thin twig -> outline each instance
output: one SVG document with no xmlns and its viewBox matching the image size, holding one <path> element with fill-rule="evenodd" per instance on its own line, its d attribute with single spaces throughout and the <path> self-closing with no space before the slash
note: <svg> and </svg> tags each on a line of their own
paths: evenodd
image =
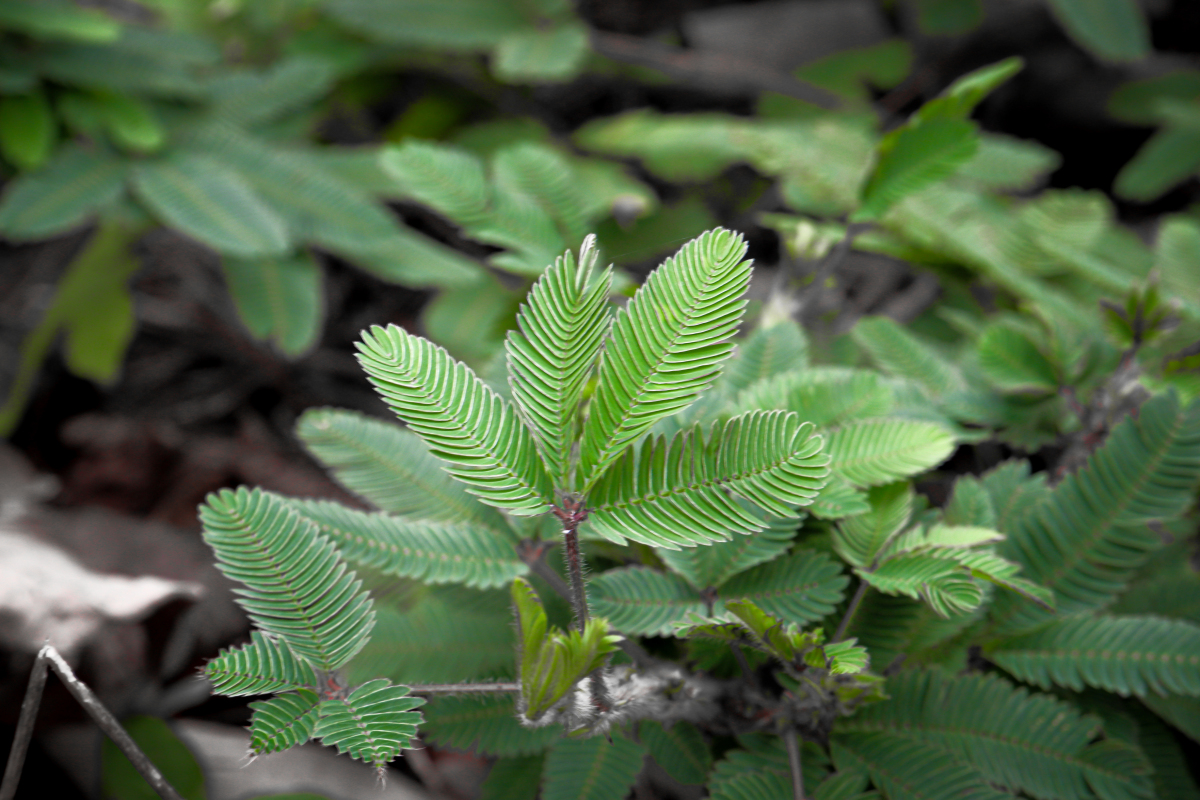
<svg viewBox="0 0 1200 800">
<path fill-rule="evenodd" d="M 455 694 L 510 693 L 518 693 L 522 690 L 519 682 L 509 682 L 507 683 L 458 683 L 436 684 L 409 684 L 410 693 L 415 695 L 428 694 Z"/>
<path fill-rule="evenodd" d="M 52 668 L 72 695 L 101 729 L 127 757 L 138 772 L 164 800 L 183 800 L 180 796 L 112 715 L 86 685 L 77 678 L 69 666 L 54 647 L 47 644 L 38 653 L 18 723 L 17 732 L 0 792 L 0 800 L 11 800 L 15 795 L 19 777 L 46 679 L 46 666 Z"/>
<path fill-rule="evenodd" d="M 858 588 L 851 600 L 846 612 L 839 624 L 832 641 L 836 642 L 840 641 L 844 638 L 848 628 L 864 597 L 869 584 L 865 581 L 860 581 Z"/>
<path fill-rule="evenodd" d="M 792 782 L 792 792 L 793 800 L 805 800 L 801 756 L 799 744 L 795 728 L 789 725 L 782 731 L 787 753 Z"/>
<path fill-rule="evenodd" d="M 569 580 L 570 599 L 574 613 L 576 626 L 581 633 L 585 630 L 589 615 L 582 565 L 582 559 L 579 548 L 577 529 L 578 523 L 572 520 L 568 522 L 563 531 L 564 545 L 564 554 Z"/>
</svg>

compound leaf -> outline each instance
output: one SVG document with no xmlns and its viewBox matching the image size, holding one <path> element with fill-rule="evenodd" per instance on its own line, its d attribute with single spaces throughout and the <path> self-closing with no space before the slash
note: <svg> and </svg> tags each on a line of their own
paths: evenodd
<svg viewBox="0 0 1200 800">
<path fill-rule="evenodd" d="M 388 681 L 380 679 L 368 682 L 358 687 L 346 697 L 326 700 L 319 705 L 319 719 L 313 734 L 326 745 L 336 747 L 339 752 L 373 765 L 380 771 L 403 749 L 409 749 L 422 719 L 420 712 L 412 710 L 424 704 L 424 698 L 409 696 L 409 687 L 391 685 Z"/>
<path fill-rule="evenodd" d="M 703 784 L 712 766 L 712 756 L 708 744 L 698 729 L 688 721 L 677 722 L 667 727 L 656 721 L 642 721 L 638 728 L 639 736 L 657 763 L 675 780 L 684 784 Z"/>
<path fill-rule="evenodd" d="M 826 554 L 811 550 L 801 549 L 788 556 L 781 557 L 734 576 L 719 588 L 720 597 L 726 602 L 750 601 L 767 613 L 798 624 L 818 621 L 833 611 L 843 598 L 843 592 L 850 579 L 842 572 L 842 566 Z"/>
<path fill-rule="evenodd" d="M 422 735 L 437 746 L 474 751 L 482 755 L 505 757 L 527 756 L 540 753 L 549 745 L 561 739 L 563 735 L 562 726 L 555 724 L 537 728 L 525 728 L 518 721 L 514 695 L 496 695 L 482 696 L 446 696 L 432 699 L 426 709 Z"/>
<path fill-rule="evenodd" d="M 730 541 L 713 543 L 704 547 L 681 548 L 677 550 L 661 549 L 656 552 L 668 568 L 685 579 L 697 590 L 719 586 L 734 575 L 762 563 L 770 561 L 790 548 L 801 520 L 795 516 L 765 521 L 765 528 L 754 535 L 736 537 Z"/>
<path fill-rule="evenodd" d="M 832 458 L 830 466 L 834 473 L 856 486 L 867 487 L 893 482 L 925 471 L 943 462 L 955 450 L 955 439 L 952 433 L 936 423 L 900 418 L 877 418 L 852 422 L 827 431 L 825 448 Z"/>
<path fill-rule="evenodd" d="M 887 374 L 912 381 L 922 387 L 932 397 L 940 397 L 964 388 L 965 384 L 958 369 L 933 348 L 906 328 L 887 317 L 874 316 L 859 320 L 851 331 L 854 341 L 867 352 L 873 362 Z"/>
<path fill-rule="evenodd" d="M 1003 800 L 1012 796 L 992 788 L 983 774 L 975 768 L 947 758 L 944 751 L 923 742 L 908 740 L 882 733 L 835 733 L 830 742 L 833 761 L 839 770 L 866 771 L 889 800 Z"/>
<path fill-rule="evenodd" d="M 319 696 L 309 689 L 301 688 L 296 691 L 276 696 L 268 700 L 251 703 L 250 748 L 253 754 L 262 755 L 280 751 L 305 743 L 311 739 L 317 723 Z"/>
<path fill-rule="evenodd" d="M 19 176 L 9 183 L 0 204 L 0 233 L 13 240 L 27 240 L 47 238 L 64 232 L 84 222 L 88 216 L 115 200 L 122 193 L 127 169 L 127 163 L 103 148 L 86 149 L 72 144 L 61 149 L 41 170 Z"/>
<path fill-rule="evenodd" d="M 635 566 L 606 571 L 589 582 L 589 604 L 596 615 L 607 619 L 614 629 L 625 634 L 667 636 L 673 633 L 672 623 L 683 620 L 689 613 L 704 613 L 706 604 L 698 591 L 681 578 L 643 567 Z"/>
<path fill-rule="evenodd" d="M 222 260 L 226 281 L 241 318 L 253 335 L 260 339 L 270 339 L 286 355 L 296 357 L 310 349 L 316 342 L 321 327 L 322 269 L 310 253 L 295 258 L 246 260 L 230 258 Z"/>
<path fill-rule="evenodd" d="M 228 696 L 238 696 L 274 693 L 306 687 L 314 687 L 318 680 L 309 662 L 295 656 L 285 643 L 255 630 L 251 632 L 251 643 L 235 649 L 226 650 L 205 665 L 203 674 L 212 684 L 215 692 Z"/>
<path fill-rule="evenodd" d="M 563 739 L 553 745 L 547 756 L 544 770 L 542 800 L 622 800 L 629 792 L 641 770 L 646 751 L 644 747 L 623 737 L 616 736 L 609 740 L 601 735 L 586 739 Z"/>
<path fill-rule="evenodd" d="M 862 206 L 850 217 L 854 221 L 865 221 L 879 218 L 895 203 L 954 173 L 974 156 L 979 144 L 979 135 L 974 124 L 962 119 L 934 118 L 917 125 L 907 125 L 887 135 L 881 143 L 879 160 L 862 190 Z"/>
</svg>

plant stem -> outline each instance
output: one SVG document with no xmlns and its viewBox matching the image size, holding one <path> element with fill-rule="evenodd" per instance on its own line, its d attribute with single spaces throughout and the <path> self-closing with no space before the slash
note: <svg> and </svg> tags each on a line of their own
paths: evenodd
<svg viewBox="0 0 1200 800">
<path fill-rule="evenodd" d="M 580 632 L 584 632 L 589 616 L 582 566 L 582 559 L 579 549 L 577 530 L 579 522 L 574 519 L 569 519 L 565 524 L 563 529 L 564 543 L 564 554 L 570 586 L 570 599 L 574 612 L 576 625 Z"/>
<path fill-rule="evenodd" d="M 839 624 L 832 641 L 836 642 L 840 641 L 844 638 L 850 623 L 857 611 L 864 597 L 868 587 L 867 581 L 861 581 L 850 603 L 845 614 Z"/>
<path fill-rule="evenodd" d="M 521 689 L 520 683 L 510 682 L 508 683 L 459 683 L 437 684 L 409 684 L 410 694 L 419 695 L 423 694 L 502 693 L 518 693 Z"/>
<path fill-rule="evenodd" d="M 15 737 L 3 782 L 0 786 L 0 800 L 11 800 L 15 795 L 20 775 L 47 675 L 47 667 L 52 668 L 76 700 L 126 756 L 140 775 L 144 778 L 163 800 L 183 800 L 114 717 L 84 683 L 79 680 L 55 648 L 47 643 L 39 652 L 32 669 L 30 682 L 24 699 Z"/>
<path fill-rule="evenodd" d="M 792 792 L 793 800 L 805 800 L 801 756 L 799 744 L 795 728 L 790 725 L 782 732 L 787 752 L 792 782 Z"/>
</svg>

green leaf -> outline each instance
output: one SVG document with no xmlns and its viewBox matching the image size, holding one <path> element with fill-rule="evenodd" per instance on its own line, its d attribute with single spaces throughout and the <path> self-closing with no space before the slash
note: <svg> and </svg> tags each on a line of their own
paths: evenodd
<svg viewBox="0 0 1200 800">
<path fill-rule="evenodd" d="M 1161 112 L 1164 100 L 1189 101 L 1200 97 L 1200 71 L 1192 69 L 1179 69 L 1148 79 L 1128 81 L 1117 88 L 1109 97 L 1108 111 L 1114 118 L 1134 125 L 1151 126 L 1163 122 Z"/>
<path fill-rule="evenodd" d="M 1163 719 L 1195 741 L 1200 742 L 1200 698 L 1171 694 L 1160 696 L 1149 694 L 1139 699 Z"/>
<path fill-rule="evenodd" d="M 1057 685 L 1079 690 L 1089 685 L 1125 696 L 1174 693 L 1200 696 L 1200 625 L 1148 616 L 1100 616 L 1076 615 L 1047 625 L 1031 633 L 999 640 L 985 647 L 987 657 L 1020 679 L 1045 688 Z"/>
<path fill-rule="evenodd" d="M 581 69 L 588 53 L 588 30 L 582 23 L 569 23 L 545 30 L 533 29 L 507 34 L 497 45 L 491 64 L 491 69 L 496 78 L 505 83 L 544 82 L 560 82 L 572 79 Z"/>
<path fill-rule="evenodd" d="M 880 485 L 921 473 L 945 461 L 955 450 L 955 437 L 942 426 L 935 423 L 895 418 L 881 418 L 853 422 L 827 432 L 825 448 L 832 458 L 830 465 L 833 472 L 854 485 L 866 487 Z"/>
<path fill-rule="evenodd" d="M 790 319 L 762 320 L 750 335 L 738 342 L 736 352 L 726 365 L 721 380 L 724 387 L 734 391 L 741 391 L 758 382 L 779 374 L 802 370 L 809 366 L 809 344 L 807 336 L 798 324 Z"/>
<path fill-rule="evenodd" d="M 991 787 L 981 772 L 960 762 L 947 759 L 944 751 L 921 742 L 904 740 L 883 733 L 835 733 L 830 742 L 833 761 L 839 770 L 865 770 L 889 800 L 1001 800 L 1012 797 Z"/>
<path fill-rule="evenodd" d="M 388 44 L 457 50 L 492 46 L 508 33 L 528 28 L 529 24 L 521 12 L 521 7 L 502 0 L 331 0 L 322 7 L 335 19 L 369 40 Z"/>
<path fill-rule="evenodd" d="M 1134 0 L 1048 0 L 1051 11 L 1073 40 L 1098 58 L 1113 62 L 1135 61 L 1144 58 L 1151 50 L 1149 27 L 1144 15 Z"/>
<path fill-rule="evenodd" d="M 676 722 L 667 728 L 655 720 L 642 721 L 638 727 L 639 736 L 653 758 L 673 779 L 683 784 L 703 784 L 712 766 L 713 760 L 709 747 L 703 736 L 695 726 L 687 722 Z"/>
<path fill-rule="evenodd" d="M 212 683 L 214 692 L 228 696 L 237 696 L 265 694 L 316 686 L 317 678 L 310 664 L 296 657 L 284 643 L 255 630 L 251 632 L 251 643 L 236 649 L 226 650 L 205 665 L 203 674 Z"/>
<path fill-rule="evenodd" d="M 672 438 L 650 437 L 639 447 L 630 447 L 587 495 L 590 529 L 620 544 L 626 538 L 665 548 L 691 546 L 756 532 L 765 527 L 762 519 L 747 512 L 729 496 L 741 496 L 767 511 L 781 517 L 793 516 L 793 507 L 810 503 L 828 477 L 827 460 L 811 423 L 801 422 L 795 413 L 777 412 L 752 412 L 714 425 L 706 441 L 701 425 Z"/>
<path fill-rule="evenodd" d="M 588 585 L 589 605 L 595 614 L 608 620 L 614 629 L 626 635 L 643 635 L 670 636 L 674 631 L 672 623 L 684 620 L 689 612 L 700 614 L 705 613 L 705 602 L 698 591 L 681 578 L 642 567 L 634 566 L 604 572 L 591 580 Z"/>
<path fill-rule="evenodd" d="M 977 347 L 980 368 L 987 380 L 1002 391 L 1041 394 L 1051 394 L 1058 390 L 1059 380 L 1056 368 L 1047 358 L 1036 344 L 1022 333 L 1010 327 L 997 323 L 988 326 L 978 340 Z"/>
<path fill-rule="evenodd" d="M 310 522 L 296 514 L 283 501 L 257 489 L 250 491 L 243 488 L 210 494 L 199 511 L 205 539 L 217 556 L 218 567 L 226 576 L 245 585 L 237 600 L 258 627 L 284 641 L 294 653 L 322 670 L 333 670 L 345 664 L 365 645 L 374 624 L 374 613 L 369 595 L 342 562 L 331 542 Z"/>
<path fill-rule="evenodd" d="M 380 771 L 404 749 L 411 749 L 412 740 L 422 719 L 421 714 L 413 710 L 425 703 L 423 698 L 409 696 L 409 687 L 391 685 L 387 680 L 374 680 L 357 687 L 348 697 L 325 700 L 319 705 L 319 719 L 313 734 L 328 746 L 335 746 L 339 752 L 373 765 Z"/>
<path fill-rule="evenodd" d="M 610 741 L 600 735 L 587 739 L 562 739 L 551 747 L 545 762 L 542 792 L 542 800 L 621 800 L 627 796 L 641 770 L 646 751 L 644 747 L 621 736 L 615 737 Z"/>
<path fill-rule="evenodd" d="M 45 0 L 10 0 L 0 6 L 0 27 L 22 32 L 36 39 L 107 43 L 115 42 L 121 35 L 122 28 L 119 22 L 97 9 L 82 8 L 68 2 L 49 2 Z"/>
<path fill-rule="evenodd" d="M 975 154 L 979 144 L 978 132 L 973 124 L 961 119 L 933 118 L 915 127 L 907 126 L 885 137 L 880 146 L 879 160 L 862 190 L 862 205 L 851 216 L 851 221 L 867 221 L 877 219 L 898 201 L 952 175 Z"/>
<path fill-rule="evenodd" d="M 578 263 L 569 252 L 548 269 L 534 285 L 517 316 L 517 330 L 509 332 L 506 345 L 509 375 L 514 405 L 532 432 L 543 460 L 556 486 L 568 487 L 571 469 L 571 454 L 579 427 L 578 420 L 585 385 L 591 374 L 610 320 L 607 311 L 607 297 L 611 282 L 611 268 L 593 275 L 597 253 L 594 248 L 594 238 L 589 238 L 581 248 Z"/>
<path fill-rule="evenodd" d="M 550 146 L 532 142 L 521 142 L 498 150 L 491 159 L 497 190 L 522 194 L 534 201 L 548 216 L 556 221 L 559 232 L 565 241 L 572 246 L 583 241 L 588 231 L 588 206 L 593 200 L 587 196 L 587 189 L 572 163 Z M 610 208 L 601 206 L 601 214 L 607 215 Z"/>
<path fill-rule="evenodd" d="M 889 700 L 866 707 L 837 723 L 838 736 L 870 734 L 921 743 L 940 749 L 948 759 L 972 765 L 995 784 L 1022 791 L 1041 800 L 1087 800 L 1094 791 L 1111 800 L 1145 797 L 1145 776 L 1132 773 L 1117 776 L 1111 766 L 1096 762 L 1093 742 L 1098 726 L 1097 718 L 1081 715 L 1074 707 L 1048 695 L 1032 694 L 994 675 L 970 674 L 950 676 L 936 670 L 913 670 L 901 672 L 887 682 Z"/>
<path fill-rule="evenodd" d="M 139 715 L 123 720 L 123 727 L 137 745 L 181 797 L 187 800 L 204 800 L 206 793 L 204 775 L 196 759 L 185 744 L 175 734 L 166 722 L 159 718 Z M 105 737 L 102 744 L 101 762 L 103 791 L 105 796 L 117 800 L 155 800 L 160 796 L 136 770 L 133 765 L 111 740 Z"/>
<path fill-rule="evenodd" d="M 46 164 L 57 138 L 57 126 L 45 96 L 40 90 L 29 94 L 10 95 L 0 98 L 0 154 L 20 170 L 32 170 Z"/>
<path fill-rule="evenodd" d="M 1113 186 L 1114 193 L 1123 198 L 1143 202 L 1152 201 L 1174 186 L 1200 170 L 1200 132 L 1192 129 L 1166 127 L 1156 132 L 1118 174 Z"/>
<path fill-rule="evenodd" d="M 398 147 L 386 149 L 380 159 L 381 166 L 399 182 L 406 195 L 459 223 L 468 226 L 481 222 L 488 216 L 491 194 L 483 164 L 477 157 L 461 149 L 438 143 L 411 140 Z"/>
<path fill-rule="evenodd" d="M 981 134 L 980 145 L 974 157 L 964 164 L 955 175 L 956 179 L 969 181 L 987 189 L 1002 191 L 1029 191 L 1035 188 L 1061 164 L 1062 158 L 1057 152 L 1033 141 L 985 132 Z"/>
<path fill-rule="evenodd" d="M 316 693 L 308 689 L 300 688 L 295 692 L 278 695 L 268 700 L 250 703 L 249 707 L 253 710 L 250 728 L 250 752 L 256 755 L 262 755 L 282 751 L 307 742 L 311 739 L 318 720 L 318 706 L 321 700 Z"/>
<path fill-rule="evenodd" d="M 511 531 L 498 535 L 495 531 L 461 522 L 436 522 L 399 517 L 384 513 L 364 513 L 329 501 L 293 500 L 288 504 L 302 516 L 317 524 L 322 532 L 336 544 L 343 557 L 355 564 L 372 567 L 385 574 L 416 579 L 428 584 L 455 583 L 474 588 L 505 587 L 512 579 L 528 573 L 528 566 L 518 557 Z"/>
<path fill-rule="evenodd" d="M 214 98 L 214 112 L 222 117 L 241 125 L 253 125 L 271 121 L 290 112 L 303 109 L 327 96 L 336 75 L 331 62 L 323 58 L 304 55 L 294 55 L 281 59 L 260 73 L 239 72 L 218 77 L 210 85 Z"/>
<path fill-rule="evenodd" d="M 870 511 L 841 520 L 833 531 L 833 546 L 838 555 L 852 565 L 862 568 L 871 568 L 887 543 L 906 526 L 912 513 L 914 496 L 911 485 L 905 481 L 872 488 L 867 495 Z"/>
<path fill-rule="evenodd" d="M 934 399 L 965 388 L 965 383 L 957 368 L 908 329 L 888 318 L 875 316 L 859 320 L 851 332 L 855 342 L 867 352 L 873 362 L 886 374 L 916 382 Z"/>
<path fill-rule="evenodd" d="M 767 613 L 787 621 L 801 624 L 818 621 L 832 612 L 843 599 L 843 591 L 850 580 L 842 571 L 842 566 L 824 553 L 811 550 L 801 549 L 788 556 L 781 557 L 734 576 L 719 588 L 720 597 L 727 603 L 750 601 Z"/>
<path fill-rule="evenodd" d="M 922 106 L 913 116 L 914 123 L 923 124 L 939 119 L 965 120 L 982 100 L 994 90 L 1017 74 L 1025 66 L 1022 58 L 1013 56 L 975 70 L 957 79 L 935 99 Z"/>
<path fill-rule="evenodd" d="M 148 153 L 158 151 L 166 143 L 166 132 L 151 106 L 136 96 L 110 91 L 98 91 L 93 94 L 94 108 L 115 144 L 122 148 L 137 153 Z"/>
<path fill-rule="evenodd" d="M 923 33 L 933 35 L 959 35 L 974 30 L 982 23 L 984 12 L 981 0 L 917 0 L 918 26 Z"/>
<path fill-rule="evenodd" d="M 716 542 L 707 546 L 676 549 L 659 549 L 657 554 L 672 571 L 681 576 L 698 590 L 719 586 L 732 576 L 757 565 L 771 560 L 789 550 L 801 520 L 795 517 L 769 520 L 764 529 L 753 535 L 736 537 L 728 542 Z"/>
<path fill-rule="evenodd" d="M 1200 794 L 1200 787 L 1191 773 L 1181 747 L 1181 743 L 1170 730 L 1150 713 L 1142 709 L 1134 709 L 1134 715 L 1137 724 L 1136 739 L 1138 747 L 1145 755 L 1153 768 L 1154 796 L 1162 800 L 1187 800 Z M 1200 720 L 1200 714 L 1195 718 Z"/>
<path fill-rule="evenodd" d="M 865 513 L 870 510 L 867 494 L 854 488 L 836 473 L 831 473 L 828 482 L 809 509 L 812 514 L 819 519 L 834 520 Z"/>
<path fill-rule="evenodd" d="M 7 185 L 0 207 L 0 232 L 7 238 L 19 241 L 49 238 L 67 231 L 83 222 L 91 215 L 112 202 L 121 194 L 125 179 L 126 163 L 102 148 L 87 149 L 74 145 L 68 145 L 60 150 L 41 170 L 17 177 Z"/>
<path fill-rule="evenodd" d="M 710 776 L 708 789 L 713 800 L 776 800 L 793 796 L 788 758 L 782 737 L 763 733 L 739 736 L 740 748 L 730 750 L 715 766 Z M 811 742 L 802 742 L 801 747 L 802 776 L 806 787 L 818 785 L 826 777 L 828 760 L 823 751 Z"/>
<path fill-rule="evenodd" d="M 1200 222 L 1183 215 L 1167 216 L 1161 221 L 1154 253 L 1154 268 L 1162 278 L 1164 293 L 1182 302 L 1184 312 L 1194 319 L 1200 317 L 1200 289 L 1193 279 L 1193 265 L 1200 256 Z"/>
<path fill-rule="evenodd" d="M 425 711 L 426 720 L 422 728 L 423 736 L 437 746 L 473 751 L 486 756 L 513 757 L 525 757 L 539 754 L 547 747 L 563 737 L 563 730 L 558 724 L 529 729 L 518 722 L 514 698 L 510 695 L 490 695 L 486 696 L 437 697 L 431 700 Z"/>
<path fill-rule="evenodd" d="M 1051 491 L 1046 481 L 1046 473 L 1031 474 L 1029 461 L 1022 459 L 1013 459 L 1002 463 L 983 475 L 980 482 L 990 497 L 995 514 L 994 528 L 1008 534 L 1022 526 L 1029 514 L 1033 512 Z"/>
<path fill-rule="evenodd" d="M 225 278 L 242 320 L 257 338 L 271 340 L 284 353 L 293 357 L 301 355 L 314 345 L 320 332 L 322 309 L 322 276 L 320 266 L 309 253 L 296 258 L 245 260 L 229 258 L 223 260 Z"/>
<path fill-rule="evenodd" d="M 780 373 L 752 384 L 739 393 L 729 407 L 732 414 L 758 409 L 784 409 L 796 412 L 801 418 L 822 427 L 837 425 L 857 419 L 887 415 L 896 408 L 896 400 L 892 389 L 879 374 L 873 371 L 828 367 L 816 367 L 788 373 Z"/>
<path fill-rule="evenodd" d="M 1154 397 L 1142 405 L 1136 418 L 1127 418 L 1114 428 L 1105 443 L 1091 455 L 1082 469 L 1064 479 L 1036 507 L 1003 529 L 1009 537 L 997 550 L 1000 555 L 1021 565 L 1030 581 L 1054 591 L 1060 613 L 1069 614 L 1097 610 L 1112 601 L 1151 553 L 1163 546 L 1160 536 L 1146 525 L 1152 521 L 1169 521 L 1190 505 L 1200 474 L 1200 402 L 1183 409 L 1173 393 Z M 1051 618 L 1049 613 L 1008 595 L 997 596 L 991 616 L 997 632 L 1008 634 L 1034 629 Z"/>
<path fill-rule="evenodd" d="M 540 513 L 552 502 L 550 479 L 537 455 L 534 438 L 512 410 L 466 366 L 452 359 L 443 349 L 392 324 L 386 329 L 374 326 L 359 343 L 359 360 L 374 386 L 395 413 L 428 442 L 434 455 L 447 460 L 450 474 L 467 484 L 470 492 L 491 505 L 526 515 Z"/>
<path fill-rule="evenodd" d="M 653 272 L 626 307 L 619 310 L 598 368 L 598 384 L 582 431 L 579 486 L 585 491 L 591 488 L 620 453 L 659 419 L 691 404 L 719 373 L 719 365 L 733 349 L 727 341 L 740 320 L 746 302 L 742 298 L 750 277 L 749 263 L 742 261 L 746 246 L 740 237 L 718 228 L 686 244 L 678 253 Z"/>
<path fill-rule="evenodd" d="M 480 789 L 479 800 L 537 800 L 541 782 L 545 758 L 541 753 L 531 756 L 499 758 L 493 764 Z"/>
<path fill-rule="evenodd" d="M 508 532 L 509 527 L 500 514 L 468 493 L 463 485 L 445 472 L 445 463 L 433 456 L 419 436 L 397 425 L 348 410 L 321 408 L 306 410 L 297 423 L 297 435 L 316 459 L 328 467 L 345 487 L 383 510 L 403 516 L 435 522 L 465 523 L 484 527 L 495 532 Z"/>
<path fill-rule="evenodd" d="M 979 479 L 970 475 L 962 475 L 955 480 L 952 495 L 943 512 L 943 521 L 949 525 L 970 525 L 998 529 L 996 518 L 996 511 L 990 494 Z"/>
<path fill-rule="evenodd" d="M 890 558 L 873 571 L 856 570 L 858 576 L 879 591 L 889 594 L 900 594 L 927 602 L 940 616 L 949 617 L 979 608 L 984 598 L 982 588 L 971 579 L 971 573 L 954 559 L 927 552 L 904 554 Z"/>
<path fill-rule="evenodd" d="M 285 222 L 240 176 L 212 158 L 195 153 L 179 152 L 166 159 L 143 162 L 133 168 L 131 185 L 151 211 L 159 215 L 170 225 L 225 254 L 249 258 L 283 255 L 290 248 L 290 239 Z"/>
</svg>

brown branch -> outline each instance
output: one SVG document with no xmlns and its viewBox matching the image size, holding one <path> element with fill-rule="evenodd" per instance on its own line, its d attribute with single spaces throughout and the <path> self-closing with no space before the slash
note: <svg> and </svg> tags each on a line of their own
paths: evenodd
<svg viewBox="0 0 1200 800">
<path fill-rule="evenodd" d="M 33 667 L 3 781 L 0 785 L 0 800 L 13 800 L 17 787 L 47 676 L 47 667 L 53 669 L 76 700 L 126 756 L 140 775 L 144 778 L 163 800 L 183 800 L 180 796 L 114 717 L 84 683 L 79 680 L 55 648 L 47 643 L 39 652 Z"/>
<path fill-rule="evenodd" d="M 819 87 L 759 62 L 723 52 L 680 48 L 643 38 L 608 32 L 592 30 L 590 36 L 593 51 L 616 61 L 658 70 L 682 82 L 719 90 L 755 93 L 769 91 L 802 100 L 827 110 L 836 110 L 842 103 L 837 96 Z"/>
</svg>

